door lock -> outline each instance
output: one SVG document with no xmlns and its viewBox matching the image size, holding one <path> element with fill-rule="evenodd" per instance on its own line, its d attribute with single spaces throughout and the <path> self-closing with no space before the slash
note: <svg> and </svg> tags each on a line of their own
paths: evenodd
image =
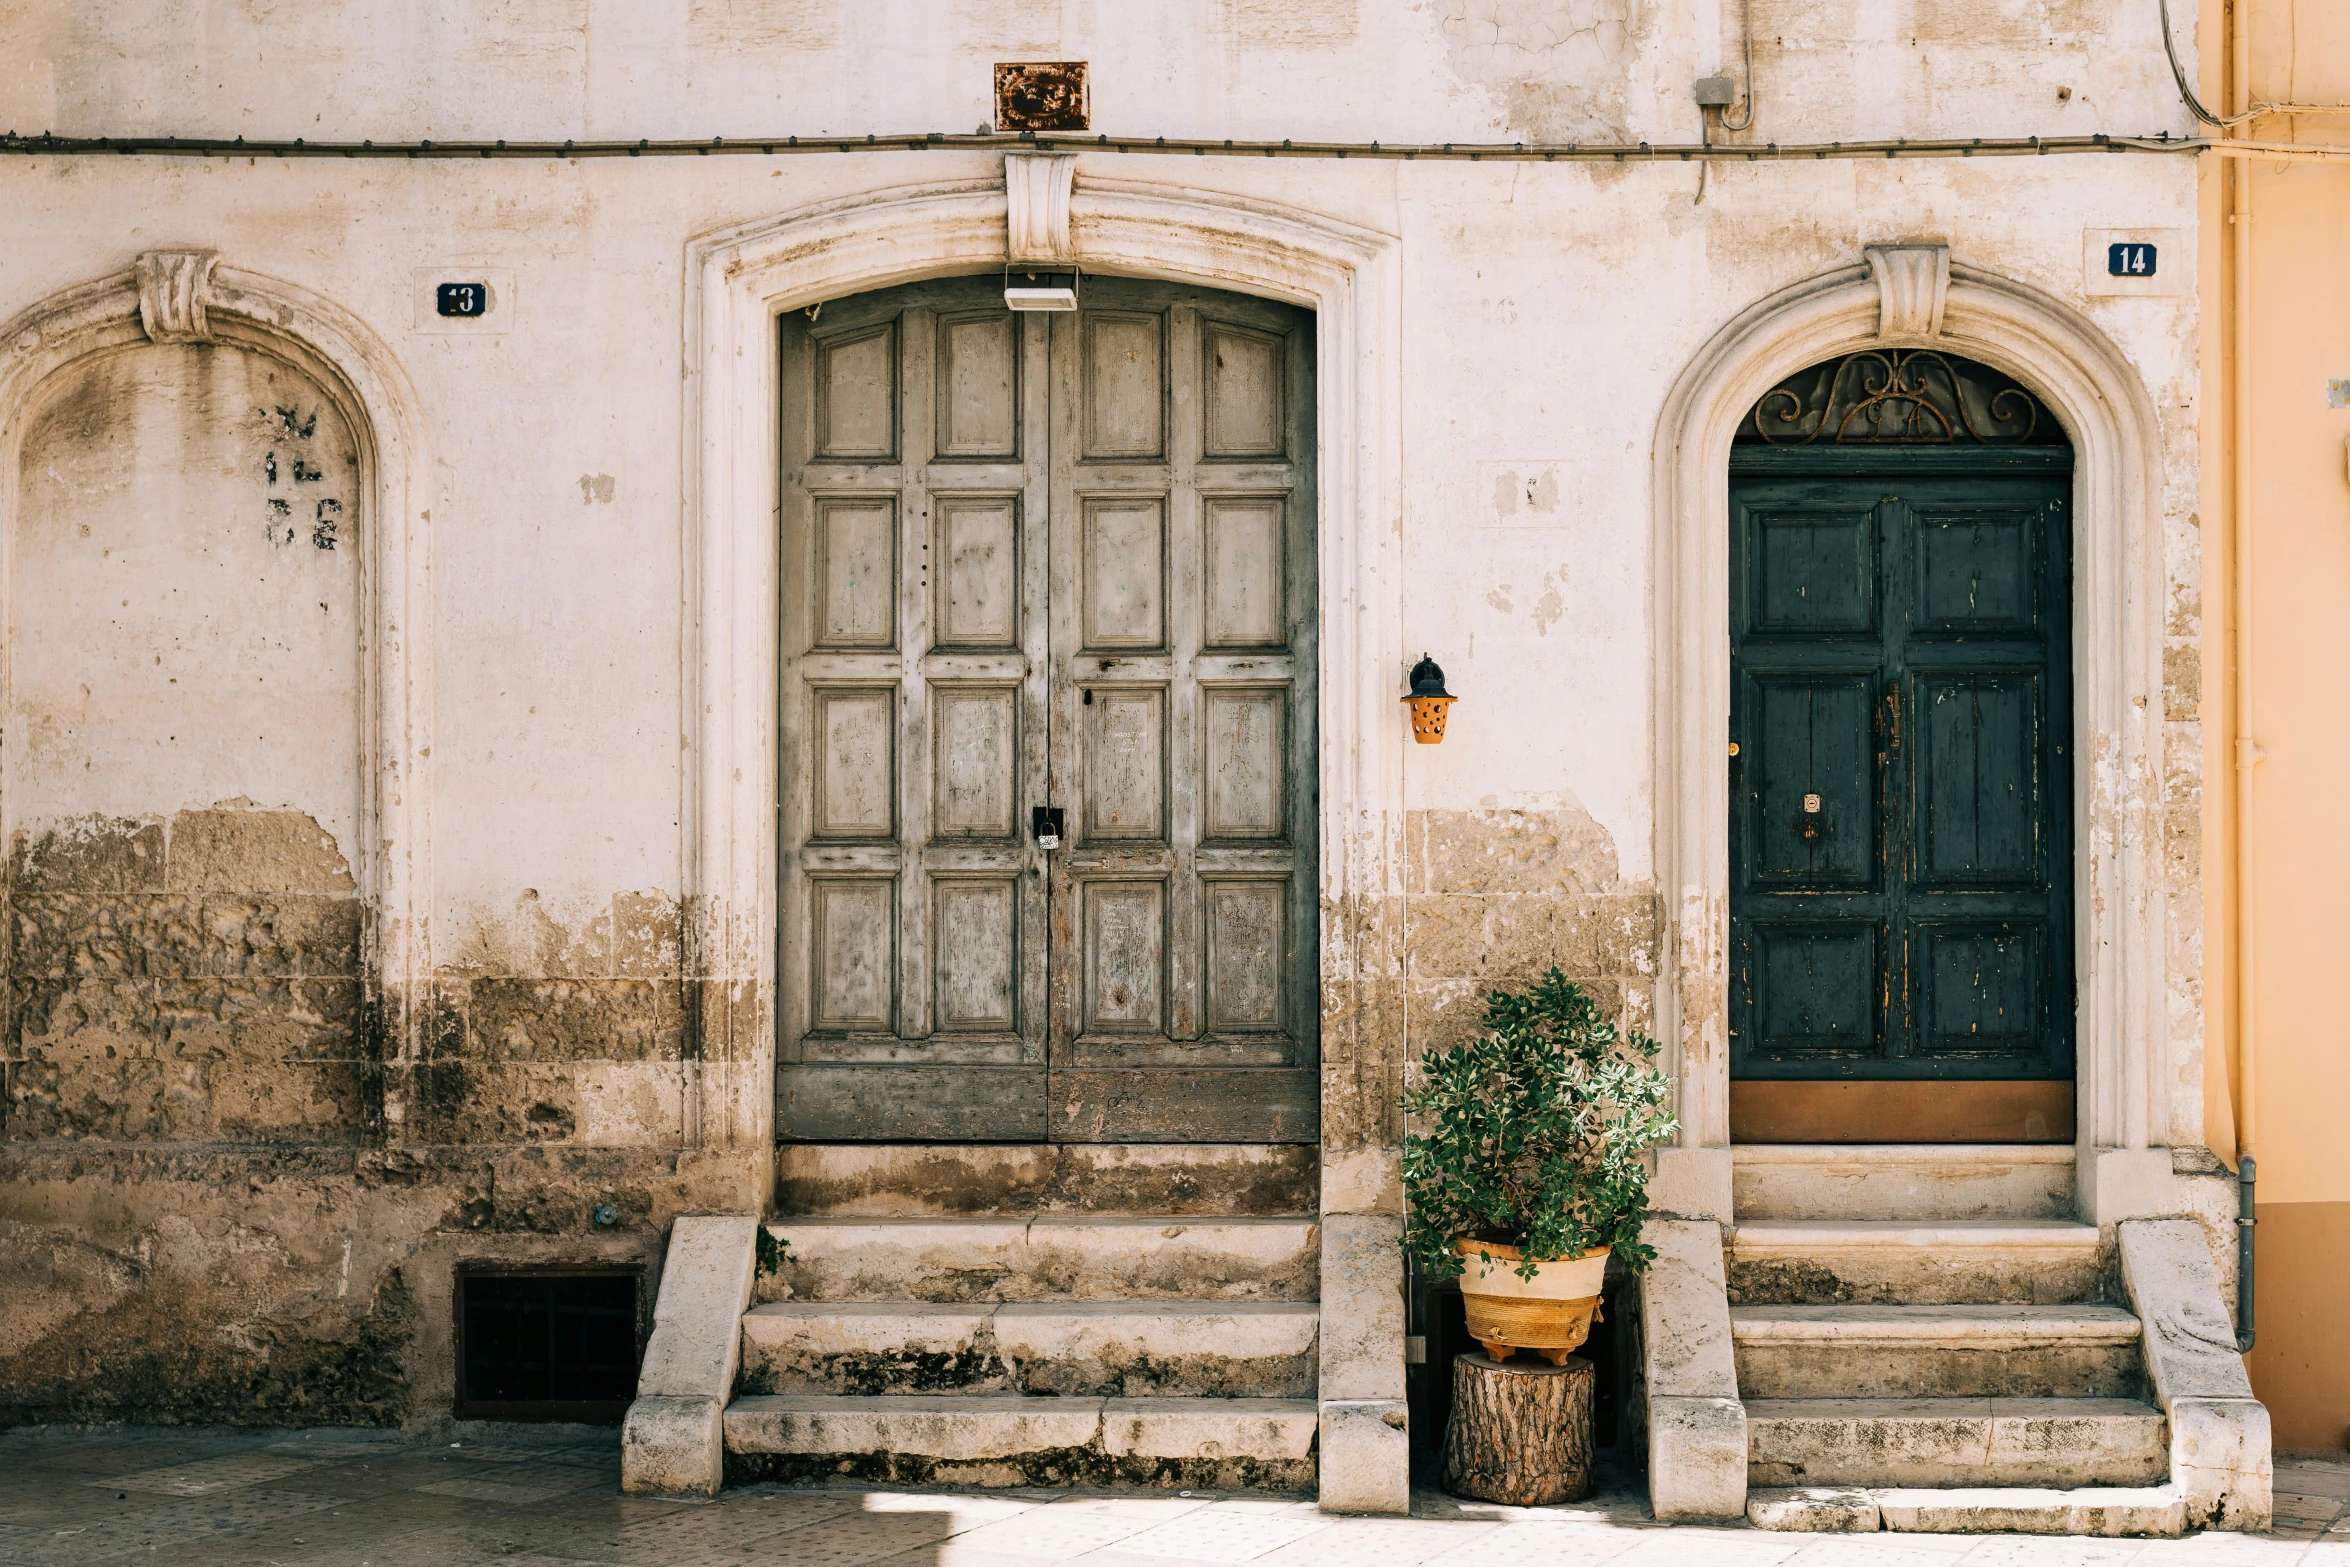
<svg viewBox="0 0 2350 1567">
<path fill-rule="evenodd" d="M 1064 823 L 1064 809 L 1056 806 L 1037 806 L 1032 808 L 1032 832 L 1038 847 L 1047 853 L 1056 850 L 1061 846 Z"/>
</svg>

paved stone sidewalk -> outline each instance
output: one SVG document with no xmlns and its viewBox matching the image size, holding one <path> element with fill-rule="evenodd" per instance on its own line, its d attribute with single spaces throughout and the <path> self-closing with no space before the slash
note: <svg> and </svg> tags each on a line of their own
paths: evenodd
<svg viewBox="0 0 2350 1567">
<path fill-rule="evenodd" d="M 811 1490 L 762 1485 L 735 1488 L 711 1503 L 620 1496 L 616 1440 L 606 1434 L 507 1428 L 425 1443 L 386 1433 L 53 1428 L 0 1433 L 0 1563 L 63 1567 L 166 1559 L 175 1567 L 567 1567 L 737 1567 L 742 1564 L 837 1567 L 1178 1567 L 1241 1562 L 1277 1567 L 1412 1567 L 1472 1563 L 1485 1567 L 2101 1567 L 2122 1563 L 2350 1567 L 2350 1462 L 2279 1463 L 2277 1534 L 2141 1542 L 1982 1536 L 1810 1536 L 1656 1525 L 1636 1489 L 1617 1483 L 1587 1504 L 1549 1509 L 1495 1508 L 1425 1492 L 1412 1520 L 1334 1520 L 1302 1500 L 1257 1496 Z"/>
</svg>

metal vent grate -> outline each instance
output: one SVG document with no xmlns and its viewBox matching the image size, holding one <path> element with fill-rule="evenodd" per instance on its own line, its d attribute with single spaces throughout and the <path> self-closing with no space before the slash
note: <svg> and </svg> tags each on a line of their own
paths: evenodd
<svg viewBox="0 0 2350 1567">
<path fill-rule="evenodd" d="M 640 1270 L 469 1271 L 458 1274 L 458 1417 L 478 1419 L 617 1423 L 634 1396 L 641 1354 L 639 1330 L 641 1282 Z"/>
</svg>

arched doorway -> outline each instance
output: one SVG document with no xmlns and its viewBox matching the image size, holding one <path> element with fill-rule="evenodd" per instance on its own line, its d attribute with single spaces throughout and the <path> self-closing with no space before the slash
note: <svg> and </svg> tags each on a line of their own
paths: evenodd
<svg viewBox="0 0 2350 1567">
<path fill-rule="evenodd" d="M 1876 348 L 1817 363 L 1779 382 L 1746 412 L 1730 449 L 1729 1103 L 1732 1142 L 2001 1143 L 2072 1140 L 2075 1043 L 2071 522 L 2073 451 L 2057 419 L 2026 389 L 1995 369 L 1936 349 Z"/>
<path fill-rule="evenodd" d="M 1313 314 L 1291 306 L 1178 284 L 1089 277 L 1074 313 L 1013 313 L 999 274 L 905 285 L 782 316 L 778 1132 L 788 1142 L 1313 1144 L 1317 1133 L 1316 749 Z"/>
</svg>

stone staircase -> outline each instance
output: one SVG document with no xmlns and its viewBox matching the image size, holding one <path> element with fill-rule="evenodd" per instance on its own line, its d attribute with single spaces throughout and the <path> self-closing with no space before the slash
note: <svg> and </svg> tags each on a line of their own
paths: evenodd
<svg viewBox="0 0 2350 1567">
<path fill-rule="evenodd" d="M 2170 1424 L 2150 1385 L 2138 1313 L 2117 1301 L 2111 1242 L 2075 1217 L 2071 1147 L 1849 1148 L 1741 1146 L 1732 1151 L 1736 1222 L 1726 1238 L 1726 1271 L 1738 1392 L 1746 1410 L 1748 1517 L 1762 1528 L 2178 1535 L 2187 1521 L 2184 1497 L 2170 1481 Z"/>
<path fill-rule="evenodd" d="M 1312 1490 L 1316 1476 L 1319 1230 L 1313 1149 L 1282 1146 L 791 1146 L 782 1149 L 781 1215 L 768 1224 L 740 1333 L 740 1371 L 722 1425 L 729 1474 L 784 1479 L 826 1477 L 999 1486 L 1097 1484 Z"/>
</svg>

